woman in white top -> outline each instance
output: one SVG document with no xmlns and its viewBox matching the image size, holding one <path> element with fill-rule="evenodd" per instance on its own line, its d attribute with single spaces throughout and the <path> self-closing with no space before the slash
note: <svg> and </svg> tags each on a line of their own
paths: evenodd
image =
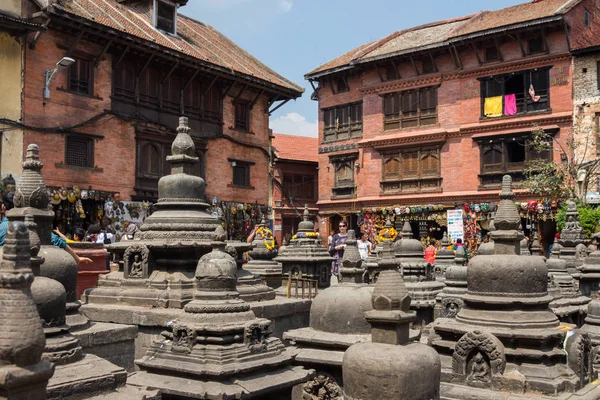
<svg viewBox="0 0 600 400">
<path fill-rule="evenodd" d="M 372 244 L 367 239 L 367 235 L 364 231 L 360 235 L 360 239 L 357 243 L 358 248 L 361 258 L 363 261 L 367 259 L 367 257 L 371 255 Z"/>
</svg>

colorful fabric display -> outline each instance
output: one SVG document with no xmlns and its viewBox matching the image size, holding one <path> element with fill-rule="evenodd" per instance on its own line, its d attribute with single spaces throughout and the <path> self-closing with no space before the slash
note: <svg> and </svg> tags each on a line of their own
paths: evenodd
<svg viewBox="0 0 600 400">
<path fill-rule="evenodd" d="M 516 96 L 515 94 L 506 94 L 504 98 L 504 115 L 514 115 L 517 113 Z"/>
<path fill-rule="evenodd" d="M 484 113 L 486 117 L 495 117 L 502 116 L 502 96 L 495 96 L 493 97 L 489 97 L 485 98 L 484 105 Z"/>
</svg>

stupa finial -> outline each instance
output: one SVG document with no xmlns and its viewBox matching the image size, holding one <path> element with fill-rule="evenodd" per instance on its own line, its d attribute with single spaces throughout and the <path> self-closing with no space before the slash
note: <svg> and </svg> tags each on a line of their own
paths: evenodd
<svg viewBox="0 0 600 400">
<path fill-rule="evenodd" d="M 494 226 L 496 230 L 490 234 L 492 240 L 494 240 L 494 254 L 520 254 L 519 246 L 522 235 L 519 231 L 521 228 L 521 219 L 514 202 L 514 194 L 512 190 L 512 177 L 509 175 L 504 175 L 502 182 L 502 190 L 500 194 L 501 200 L 494 218 Z"/>
<path fill-rule="evenodd" d="M 195 146 L 193 141 L 189 134 L 191 130 L 188 124 L 188 118 L 183 116 L 179 118 L 179 125 L 177 129 L 178 134 L 172 144 L 172 156 L 181 155 L 185 155 L 196 158 L 195 151 Z"/>
<path fill-rule="evenodd" d="M 342 265 L 340 269 L 340 272 L 342 276 L 342 282 L 362 283 L 362 275 L 364 271 L 362 267 L 362 259 L 357 246 L 357 241 L 355 231 L 351 229 L 348 232 L 348 236 L 346 242 L 345 241 L 346 246 L 342 260 Z"/>
<path fill-rule="evenodd" d="M 412 228 L 411 228 L 409 220 L 408 219 L 404 221 L 404 222 L 402 230 L 402 239 L 411 239 L 413 236 Z"/>
<path fill-rule="evenodd" d="M 41 171 L 43 164 L 39 159 L 39 148 L 37 144 L 31 144 L 27 146 L 26 159 L 23 165 L 23 173 L 20 181 L 16 188 L 13 201 L 15 208 L 31 207 L 37 208 L 42 210 L 46 210 L 49 202 L 49 198 Z"/>
<path fill-rule="evenodd" d="M 303 215 L 303 220 L 308 222 L 310 214 L 308 209 L 308 205 L 306 203 L 305 205 Z"/>
</svg>

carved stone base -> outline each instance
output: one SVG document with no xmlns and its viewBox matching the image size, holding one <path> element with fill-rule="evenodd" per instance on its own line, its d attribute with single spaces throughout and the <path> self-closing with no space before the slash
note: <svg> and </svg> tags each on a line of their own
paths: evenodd
<svg viewBox="0 0 600 400">
<path fill-rule="evenodd" d="M 2 374 L 2 378 L 0 384 L 0 399 L 20 400 L 46 399 L 46 387 L 49 379 L 52 375 L 54 371 L 54 367 L 49 361 L 42 361 L 34 365 L 24 368 L 13 365 L 4 366 L 0 369 Z"/>
</svg>

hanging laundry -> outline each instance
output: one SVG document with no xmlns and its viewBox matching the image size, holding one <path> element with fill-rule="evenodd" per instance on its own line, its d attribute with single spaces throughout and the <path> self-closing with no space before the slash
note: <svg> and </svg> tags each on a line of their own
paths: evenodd
<svg viewBox="0 0 600 400">
<path fill-rule="evenodd" d="M 484 103 L 484 115 L 487 117 L 495 117 L 502 116 L 502 96 L 495 96 L 493 97 L 489 97 L 485 98 Z"/>
<path fill-rule="evenodd" d="M 516 96 L 515 94 L 506 94 L 504 98 L 504 115 L 514 115 L 517 113 Z"/>
<path fill-rule="evenodd" d="M 537 102 L 540 100 L 541 96 L 536 96 L 535 94 L 535 90 L 533 85 L 531 82 L 529 90 L 529 94 L 532 100 L 532 101 Z"/>
</svg>

